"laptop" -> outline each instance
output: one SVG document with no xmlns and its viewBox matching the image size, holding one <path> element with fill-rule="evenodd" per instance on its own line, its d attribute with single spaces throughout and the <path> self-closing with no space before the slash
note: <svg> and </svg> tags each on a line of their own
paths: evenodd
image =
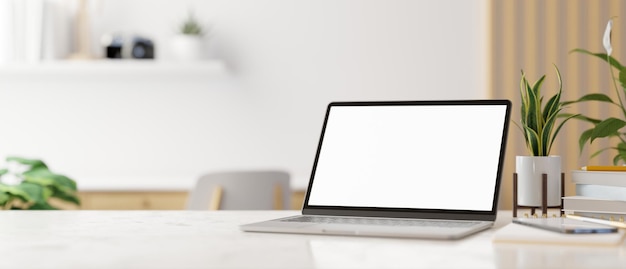
<svg viewBox="0 0 626 269">
<path fill-rule="evenodd" d="M 336 102 L 330 103 L 327 108 L 324 122 L 301 215 L 255 223 L 240 226 L 241 230 L 249 232 L 294 233 L 309 234 L 371 236 L 440 239 L 458 239 L 491 227 L 496 219 L 498 197 L 510 114 L 511 103 L 507 100 L 451 100 L 445 101 Z"/>
</svg>

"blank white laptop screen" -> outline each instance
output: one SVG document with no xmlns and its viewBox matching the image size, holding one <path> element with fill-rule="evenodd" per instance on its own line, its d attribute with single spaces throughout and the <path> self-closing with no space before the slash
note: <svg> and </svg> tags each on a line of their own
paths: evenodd
<svg viewBox="0 0 626 269">
<path fill-rule="evenodd" d="M 312 206 L 374 207 L 381 208 L 435 209 L 491 211 L 493 206 L 503 130 L 507 111 L 506 105 L 425 105 L 419 106 L 335 106 L 331 108 L 324 134 L 308 202 Z"/>
</svg>

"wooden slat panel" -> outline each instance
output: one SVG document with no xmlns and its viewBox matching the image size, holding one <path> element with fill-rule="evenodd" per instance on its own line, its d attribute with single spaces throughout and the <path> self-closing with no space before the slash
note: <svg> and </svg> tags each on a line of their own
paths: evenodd
<svg viewBox="0 0 626 269">
<path fill-rule="evenodd" d="M 624 4 L 618 0 L 587 1 L 583 0 L 538 0 L 512 1 L 490 0 L 491 42 L 491 88 L 492 98 L 504 98 L 512 100 L 514 105 L 512 119 L 519 123 L 519 89 L 520 69 L 524 69 L 529 79 L 533 81 L 546 74 L 547 80 L 544 86 L 544 95 L 553 95 L 557 86 L 552 64 L 556 64 L 562 72 L 564 84 L 563 100 L 573 100 L 591 92 L 602 92 L 610 96 L 615 96 L 614 90 L 610 84 L 609 70 L 605 63 L 586 55 L 568 53 L 575 48 L 584 48 L 594 52 L 603 52 L 602 39 L 605 25 L 610 17 L 626 14 Z M 614 153 L 606 154 L 590 160 L 590 154 L 603 147 L 610 145 L 607 141 L 597 141 L 579 156 L 578 139 L 581 133 L 591 126 L 583 122 L 571 121 L 564 127 L 550 153 L 563 156 L 563 170 L 566 174 L 566 195 L 574 195 L 574 187 L 569 178 L 570 171 L 586 164 L 609 164 Z M 515 169 L 515 155 L 529 155 L 521 133 L 514 125 L 510 133 L 503 176 L 501 208 L 508 209 L 512 208 L 512 174 Z M 605 119 L 611 115 L 620 116 L 615 109 L 599 104 L 573 105 L 567 112 L 579 112 Z M 623 44 L 626 28 L 618 16 L 614 27 L 613 38 L 614 57 L 620 59 L 619 44 Z"/>
<path fill-rule="evenodd" d="M 89 210 L 150 210 L 154 209 L 163 210 L 169 210 L 184 209 L 187 197 L 187 192 L 141 192 L 132 191 L 128 192 L 81 192 L 79 195 L 82 204 L 80 209 Z"/>
</svg>

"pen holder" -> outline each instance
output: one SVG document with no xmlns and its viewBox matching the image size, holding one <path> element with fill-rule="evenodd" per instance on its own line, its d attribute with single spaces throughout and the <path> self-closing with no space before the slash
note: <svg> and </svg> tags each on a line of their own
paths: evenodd
<svg viewBox="0 0 626 269">
<path fill-rule="evenodd" d="M 541 189 L 542 193 L 542 201 L 541 206 L 522 206 L 518 204 L 518 177 L 517 173 L 513 173 L 513 217 L 517 217 L 517 213 L 518 209 L 531 209 L 531 215 L 534 215 L 536 209 L 541 209 L 543 215 L 547 215 L 548 214 L 547 210 L 550 208 L 559 208 L 559 215 L 563 215 L 563 203 L 561 199 L 559 206 L 548 206 L 547 196 L 548 197 L 547 189 L 548 175 L 544 173 L 540 175 L 542 175 L 542 185 Z M 564 195 L 564 173 L 561 173 L 561 197 L 565 196 Z"/>
</svg>

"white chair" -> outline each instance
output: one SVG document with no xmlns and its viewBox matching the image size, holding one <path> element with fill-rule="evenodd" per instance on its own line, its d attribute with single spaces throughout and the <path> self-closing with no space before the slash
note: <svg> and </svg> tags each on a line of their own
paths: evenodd
<svg viewBox="0 0 626 269">
<path fill-rule="evenodd" d="M 226 172 L 210 173 L 200 177 L 197 182 L 195 187 L 190 193 L 187 205 L 187 210 L 259 210 L 290 209 L 290 203 L 291 194 L 290 183 L 290 177 L 287 172 L 279 171 L 230 171 Z"/>
</svg>

